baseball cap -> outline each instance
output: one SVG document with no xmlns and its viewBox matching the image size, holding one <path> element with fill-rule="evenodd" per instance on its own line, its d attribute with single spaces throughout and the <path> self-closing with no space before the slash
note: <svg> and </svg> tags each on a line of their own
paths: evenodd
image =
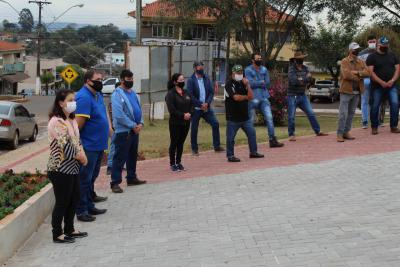
<svg viewBox="0 0 400 267">
<path fill-rule="evenodd" d="M 388 45 L 389 43 L 389 39 L 387 37 L 383 36 L 381 38 L 380 36 L 378 43 L 381 45 Z"/>
<path fill-rule="evenodd" d="M 195 68 L 199 66 L 204 66 L 204 63 L 201 61 L 195 61 L 193 65 L 193 68 Z"/>
<path fill-rule="evenodd" d="M 360 45 L 358 43 L 354 42 L 352 42 L 351 44 L 350 42 L 349 49 L 350 50 L 356 50 L 360 48 Z"/>
<path fill-rule="evenodd" d="M 237 65 L 239 64 L 235 65 L 232 67 L 232 72 L 238 72 L 243 71 L 243 69 L 242 65 Z"/>
</svg>

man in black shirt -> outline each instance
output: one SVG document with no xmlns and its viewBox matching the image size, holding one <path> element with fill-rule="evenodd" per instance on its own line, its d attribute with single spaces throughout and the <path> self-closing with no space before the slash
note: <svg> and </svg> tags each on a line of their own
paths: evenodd
<svg viewBox="0 0 400 267">
<path fill-rule="evenodd" d="M 246 78 L 243 78 L 243 67 L 240 65 L 235 65 L 232 69 L 232 78 L 226 83 L 225 90 L 225 101 L 227 125 L 227 157 L 229 162 L 240 162 L 240 159 L 234 156 L 234 140 L 238 130 L 242 128 L 247 136 L 250 150 L 250 158 L 263 158 L 264 155 L 257 153 L 257 146 L 256 133 L 252 121 L 249 116 L 248 103 L 253 97 L 253 93 L 250 87 L 249 82 Z"/>
<path fill-rule="evenodd" d="M 378 134 L 379 118 L 379 110 L 383 97 L 385 96 L 389 98 L 390 108 L 390 125 L 392 133 L 400 133 L 400 129 L 398 129 L 398 117 L 399 109 L 398 90 L 395 83 L 399 77 L 399 61 L 393 53 L 389 51 L 389 40 L 385 37 L 380 37 L 378 44 L 378 48 L 376 52 L 368 56 L 366 63 L 371 73 L 371 86 L 373 99 L 372 104 L 370 117 L 371 117 L 372 134 L 374 135 Z"/>
</svg>

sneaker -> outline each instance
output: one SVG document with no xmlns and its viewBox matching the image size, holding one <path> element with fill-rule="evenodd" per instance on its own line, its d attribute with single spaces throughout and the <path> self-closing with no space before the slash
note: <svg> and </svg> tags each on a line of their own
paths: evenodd
<svg viewBox="0 0 400 267">
<path fill-rule="evenodd" d="M 219 152 L 223 152 L 226 150 L 224 148 L 220 147 L 216 148 L 213 150 L 218 153 Z"/>
<path fill-rule="evenodd" d="M 294 136 L 290 136 L 289 139 L 289 141 L 294 142 L 296 141 L 296 136 L 292 135 Z"/>
<path fill-rule="evenodd" d="M 180 163 L 175 166 L 177 167 L 179 171 L 185 171 L 185 170 L 184 166 Z"/>
<path fill-rule="evenodd" d="M 172 172 L 178 172 L 179 170 L 178 166 L 176 165 L 171 165 L 170 168 Z"/>
<path fill-rule="evenodd" d="M 362 127 L 362 129 L 368 129 L 368 122 L 363 122 Z"/>
<path fill-rule="evenodd" d="M 238 158 L 234 156 L 230 156 L 232 157 L 228 157 L 228 162 L 239 162 L 242 161 Z"/>
<path fill-rule="evenodd" d="M 199 156 L 199 152 L 196 150 L 192 150 L 192 155 L 195 156 Z"/>
<path fill-rule="evenodd" d="M 112 192 L 115 193 L 123 193 L 123 189 L 117 184 L 113 185 L 111 187 Z"/>
<path fill-rule="evenodd" d="M 252 158 L 264 158 L 264 155 L 256 152 L 257 153 L 251 154 L 250 155 L 249 157 Z"/>
<path fill-rule="evenodd" d="M 127 181 L 127 186 L 133 186 L 145 184 L 147 183 L 147 181 L 141 180 L 140 180 L 136 178 L 136 179 L 131 180 Z"/>
<path fill-rule="evenodd" d="M 270 148 L 279 148 L 284 146 L 284 144 L 279 142 L 276 138 L 275 136 L 274 138 L 273 138 L 270 140 L 269 141 Z"/>
</svg>

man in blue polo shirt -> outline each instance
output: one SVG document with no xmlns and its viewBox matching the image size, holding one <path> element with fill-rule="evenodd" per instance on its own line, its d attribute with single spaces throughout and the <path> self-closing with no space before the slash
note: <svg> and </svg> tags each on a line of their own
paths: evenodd
<svg viewBox="0 0 400 267">
<path fill-rule="evenodd" d="M 107 209 L 97 209 L 94 204 L 94 197 L 96 197 L 94 191 L 94 183 L 99 174 L 104 151 L 108 146 L 108 138 L 110 131 L 110 127 L 107 116 L 106 109 L 101 91 L 103 86 L 102 81 L 102 74 L 94 70 L 90 70 L 85 73 L 84 78 L 85 84 L 76 95 L 77 106 L 76 117 L 80 130 L 80 138 L 88 160 L 88 164 L 81 167 L 80 174 L 80 201 L 76 212 L 78 220 L 88 222 L 94 221 L 96 217 L 92 216 L 105 213 Z"/>
</svg>

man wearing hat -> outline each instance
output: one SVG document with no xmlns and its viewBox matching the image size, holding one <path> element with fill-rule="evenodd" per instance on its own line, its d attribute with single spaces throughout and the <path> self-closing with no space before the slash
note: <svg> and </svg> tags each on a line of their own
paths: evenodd
<svg viewBox="0 0 400 267">
<path fill-rule="evenodd" d="M 214 94 L 212 83 L 208 76 L 205 74 L 203 62 L 199 62 L 195 61 L 193 66 L 194 70 L 194 74 L 188 79 L 187 84 L 187 90 L 192 100 L 193 105 L 195 108 L 191 121 L 191 141 L 192 155 L 199 156 L 197 138 L 198 132 L 198 128 L 200 119 L 203 118 L 212 127 L 213 145 L 215 152 L 220 152 L 225 150 L 220 146 L 220 140 L 219 123 L 212 109 L 211 108 L 211 104 L 213 100 Z"/>
<path fill-rule="evenodd" d="M 385 37 L 381 37 L 378 42 L 378 47 L 376 52 L 368 56 L 366 63 L 371 73 L 371 86 L 373 99 L 370 116 L 371 120 L 372 134 L 374 135 L 378 134 L 379 118 L 379 110 L 382 100 L 385 96 L 388 97 L 390 106 L 390 125 L 392 133 L 400 133 L 400 129 L 398 129 L 398 117 L 399 109 L 398 90 L 395 83 L 399 77 L 399 60 L 389 49 L 389 39 Z"/>
<path fill-rule="evenodd" d="M 225 87 L 225 105 L 226 109 L 227 131 L 226 130 L 227 138 L 227 150 L 226 150 L 228 162 L 240 162 L 240 159 L 234 156 L 234 151 L 235 137 L 240 127 L 244 131 L 247 137 L 250 151 L 250 158 L 263 158 L 264 155 L 257 153 L 257 147 L 256 132 L 254 128 L 253 123 L 249 115 L 249 111 L 248 107 L 249 103 L 253 98 L 253 92 L 247 79 L 243 77 L 243 67 L 240 65 L 235 65 L 232 69 L 232 75 Z"/>
<path fill-rule="evenodd" d="M 296 141 L 295 130 L 295 124 L 296 108 L 299 107 L 307 116 L 314 131 L 317 136 L 326 136 L 326 133 L 321 132 L 319 123 L 318 122 L 309 100 L 305 93 L 307 86 L 311 81 L 312 77 L 308 69 L 303 63 L 306 55 L 299 51 L 296 51 L 293 58 L 290 59 L 291 63 L 289 67 L 288 80 L 289 80 L 288 93 L 288 125 L 289 141 Z"/>
<path fill-rule="evenodd" d="M 359 95 L 363 93 L 365 89 L 365 87 L 363 79 L 369 77 L 369 71 L 363 60 L 358 57 L 360 49 L 359 44 L 352 42 L 349 46 L 349 55 L 341 61 L 340 92 L 340 97 L 339 116 L 337 134 L 337 142 L 343 142 L 346 140 L 352 140 L 356 139 L 350 134 L 353 119 L 358 102 Z"/>
</svg>

